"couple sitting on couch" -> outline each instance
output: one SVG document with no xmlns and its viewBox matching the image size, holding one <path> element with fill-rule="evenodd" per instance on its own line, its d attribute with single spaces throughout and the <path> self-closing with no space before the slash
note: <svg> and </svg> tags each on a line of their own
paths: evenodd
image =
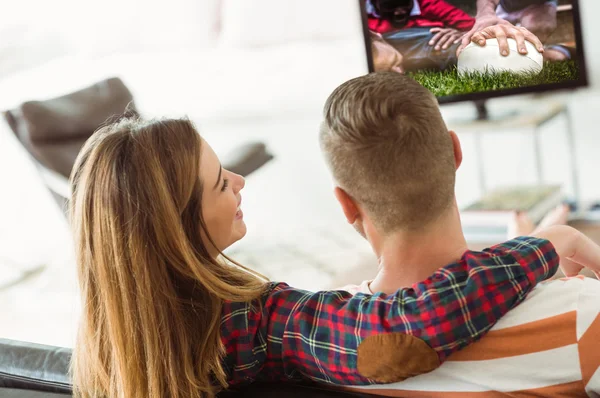
<svg viewBox="0 0 600 398">
<path fill-rule="evenodd" d="M 600 338 L 600 282 L 576 277 L 532 287 L 556 273 L 559 261 L 566 275 L 575 277 L 584 266 L 600 273 L 600 248 L 574 229 L 562 225 L 542 229 L 532 237 L 519 237 L 480 252 L 469 251 L 462 233 L 454 192 L 455 173 L 463 158 L 456 133 L 448 132 L 433 95 L 413 80 L 397 73 L 377 73 L 351 80 L 335 90 L 326 103 L 320 138 L 324 154 L 337 184 L 335 194 L 349 222 L 370 242 L 381 264 L 374 280 L 348 290 L 308 292 L 270 281 L 224 256 L 222 251 L 247 233 L 240 205 L 244 179 L 223 168 L 212 149 L 187 119 L 146 121 L 125 117 L 98 130 L 83 147 L 73 171 L 70 216 L 76 241 L 78 270 L 83 310 L 72 365 L 74 388 L 76 396 L 145 397 L 211 397 L 219 388 L 257 381 L 286 381 L 311 380 L 336 388 L 392 396 L 449 396 L 465 394 L 496 396 L 495 391 L 551 396 L 600 393 L 600 356 L 597 349 Z"/>
</svg>

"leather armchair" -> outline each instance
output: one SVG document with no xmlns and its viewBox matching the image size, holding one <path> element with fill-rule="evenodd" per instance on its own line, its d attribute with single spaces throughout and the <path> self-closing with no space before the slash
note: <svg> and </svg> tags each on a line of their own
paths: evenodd
<svg viewBox="0 0 600 398">
<path fill-rule="evenodd" d="M 0 339 L 0 396 L 4 398 L 52 398 L 71 397 L 71 387 L 68 372 L 71 353 L 70 349 L 25 342 L 5 339 Z M 274 384 L 256 384 L 234 390 L 225 391 L 219 394 L 219 398 L 278 398 L 282 397 L 291 398 L 361 398 L 374 397 L 372 395 L 329 390 L 316 385 L 306 384 L 291 384 L 278 383 Z"/>
<path fill-rule="evenodd" d="M 5 111 L 4 116 L 16 137 L 33 159 L 42 179 L 60 206 L 64 209 L 68 198 L 70 197 L 68 179 L 77 156 L 84 143 L 98 127 L 112 117 L 119 116 L 126 112 L 132 115 L 138 115 L 131 92 L 119 78 L 109 78 L 84 89 L 59 97 L 43 101 L 29 101 L 22 104 L 16 109 Z M 223 166 L 243 176 L 247 176 L 273 158 L 263 142 L 250 142 L 233 149 L 223 160 Z"/>
<path fill-rule="evenodd" d="M 4 112 L 5 119 L 18 140 L 31 156 L 44 182 L 63 210 L 69 195 L 68 179 L 76 158 L 82 146 L 95 130 L 110 117 L 123 114 L 127 108 L 132 115 L 138 115 L 133 100 L 133 96 L 121 80 L 117 78 L 110 78 L 73 93 L 43 101 L 27 101 L 15 109 Z"/>
</svg>

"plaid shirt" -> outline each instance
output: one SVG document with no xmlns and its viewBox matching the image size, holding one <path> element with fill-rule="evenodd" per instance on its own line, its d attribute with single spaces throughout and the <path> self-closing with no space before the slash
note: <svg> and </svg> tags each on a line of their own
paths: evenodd
<svg viewBox="0 0 600 398">
<path fill-rule="evenodd" d="M 221 334 L 226 351 L 224 365 L 232 386 L 251 381 L 278 381 L 305 378 L 332 385 L 364 385 L 375 383 L 357 371 L 357 350 L 362 340 L 372 335 L 401 332 L 420 338 L 436 351 L 441 363 L 451 354 L 482 337 L 502 316 L 521 302 L 536 284 L 552 276 L 557 270 L 559 259 L 550 241 L 526 237 L 521 237 L 479 252 L 466 251 L 460 261 L 441 268 L 424 281 L 390 295 L 383 294 L 367 295 L 360 293 L 353 295 L 344 291 L 310 292 L 293 288 L 284 283 L 271 283 L 261 303 L 229 303 L 224 304 Z"/>
</svg>

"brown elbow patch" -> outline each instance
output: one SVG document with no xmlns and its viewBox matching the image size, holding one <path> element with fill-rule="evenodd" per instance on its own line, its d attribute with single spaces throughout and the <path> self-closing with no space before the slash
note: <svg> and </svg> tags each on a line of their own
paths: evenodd
<svg viewBox="0 0 600 398">
<path fill-rule="evenodd" d="M 402 381 L 408 378 L 432 371 L 440 366 L 439 358 L 436 352 L 424 341 L 411 335 L 400 333 L 391 333 L 370 336 L 363 340 L 358 348 L 357 370 L 361 375 L 382 383 L 389 383 Z"/>
</svg>

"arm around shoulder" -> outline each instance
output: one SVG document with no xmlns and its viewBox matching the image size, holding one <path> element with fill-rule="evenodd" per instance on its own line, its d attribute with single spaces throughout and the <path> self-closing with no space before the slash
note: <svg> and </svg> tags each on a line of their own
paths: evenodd
<svg viewBox="0 0 600 398">
<path fill-rule="evenodd" d="M 590 268 L 600 279 L 600 247 L 588 237 L 579 231 L 569 226 L 560 225 L 546 228 L 538 232 L 535 236 L 550 241 L 554 247 L 560 258 L 561 267 L 566 276 L 575 276 L 584 268 Z"/>
<path fill-rule="evenodd" d="M 280 283 L 270 294 L 263 307 L 262 324 L 266 326 L 266 337 L 270 360 L 281 363 L 288 378 L 297 372 L 316 381 L 339 385 L 361 385 L 376 382 L 394 382 L 434 370 L 449 355 L 481 337 L 507 312 L 522 301 L 537 283 L 556 271 L 556 261 L 541 258 L 539 253 L 545 251 L 542 240 L 533 239 L 528 244 L 532 251 L 533 261 L 521 262 L 508 250 L 499 249 L 494 253 L 471 254 L 462 261 L 440 269 L 434 275 L 411 288 L 401 289 L 394 294 L 355 295 L 342 291 L 307 292 Z"/>
</svg>

